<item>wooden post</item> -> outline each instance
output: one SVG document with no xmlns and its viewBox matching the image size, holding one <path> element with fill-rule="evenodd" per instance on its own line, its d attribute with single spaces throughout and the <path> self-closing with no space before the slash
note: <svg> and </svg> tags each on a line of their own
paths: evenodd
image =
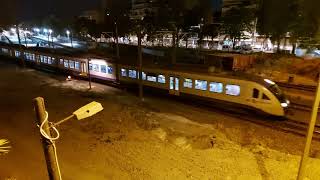
<svg viewBox="0 0 320 180">
<path fill-rule="evenodd" d="M 306 166 L 307 162 L 308 162 L 311 144 L 315 126 L 317 118 L 319 105 L 320 99 L 320 76 L 318 80 L 318 85 L 316 93 L 316 97 L 314 101 L 311 118 L 309 125 L 306 141 L 304 152 L 302 156 L 302 158 L 300 162 L 300 166 L 299 168 L 297 180 L 303 180 Z"/>
<path fill-rule="evenodd" d="M 59 180 L 60 178 L 59 173 L 59 169 L 56 160 L 54 147 L 52 143 L 42 136 L 41 135 L 41 139 L 46 161 L 49 178 L 51 180 Z M 33 102 L 36 114 L 36 121 L 39 126 L 45 121 L 46 115 L 46 111 L 45 107 L 44 100 L 42 97 L 38 97 L 33 100 Z M 43 127 L 43 130 L 49 135 L 50 135 L 49 124 L 47 123 L 45 123 Z"/>
</svg>

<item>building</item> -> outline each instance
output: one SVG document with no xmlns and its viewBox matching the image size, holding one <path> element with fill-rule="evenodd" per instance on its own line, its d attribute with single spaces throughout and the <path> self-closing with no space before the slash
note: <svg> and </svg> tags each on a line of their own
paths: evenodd
<svg viewBox="0 0 320 180">
<path fill-rule="evenodd" d="M 98 22 L 98 24 L 103 22 L 103 17 L 99 11 L 97 10 L 86 10 L 88 11 L 83 11 L 81 15 L 80 14 L 79 18 L 85 18 L 89 20 L 95 21 L 97 24 Z"/>
<path fill-rule="evenodd" d="M 224 13 L 232 8 L 243 7 L 248 7 L 253 6 L 255 5 L 253 1 L 251 0 L 223 0 L 222 5 L 222 9 L 221 11 L 223 16 Z"/>
<path fill-rule="evenodd" d="M 130 15 L 131 20 L 132 19 L 137 19 L 135 20 L 143 19 L 143 17 L 145 17 L 147 12 L 150 12 L 157 13 L 158 9 L 157 2 L 157 0 L 133 0 L 132 3 L 132 7 Z"/>
</svg>

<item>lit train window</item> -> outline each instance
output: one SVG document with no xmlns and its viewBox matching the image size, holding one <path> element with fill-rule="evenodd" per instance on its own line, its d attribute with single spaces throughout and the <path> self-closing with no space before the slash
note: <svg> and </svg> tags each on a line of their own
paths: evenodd
<svg viewBox="0 0 320 180">
<path fill-rule="evenodd" d="M 97 64 L 92 64 L 92 70 L 98 72 L 100 72 L 99 67 L 99 65 Z"/>
<path fill-rule="evenodd" d="M 158 75 L 158 82 L 164 84 L 166 83 L 165 76 L 163 75 Z"/>
<path fill-rule="evenodd" d="M 146 76 L 145 72 L 142 72 L 142 80 L 146 80 Z"/>
<path fill-rule="evenodd" d="M 263 94 L 262 99 L 266 100 L 270 100 L 270 99 L 267 95 Z"/>
<path fill-rule="evenodd" d="M 137 77 L 137 73 L 136 70 L 129 70 L 129 77 L 132 78 L 136 78 Z"/>
<path fill-rule="evenodd" d="M 43 60 L 45 64 L 46 63 L 47 65 L 48 61 L 48 57 L 46 56 L 45 55 L 43 59 L 45 60 Z"/>
<path fill-rule="evenodd" d="M 51 58 L 52 64 L 55 64 L 55 58 L 53 57 Z"/>
<path fill-rule="evenodd" d="M 16 57 L 20 57 L 20 51 L 15 51 L 15 55 Z"/>
<path fill-rule="evenodd" d="M 68 61 L 69 60 L 64 60 L 64 67 L 67 68 L 68 68 L 68 64 L 69 66 Z"/>
<path fill-rule="evenodd" d="M 121 72 L 121 76 L 126 77 L 127 76 L 127 72 L 125 68 L 124 70 L 122 67 Z"/>
<path fill-rule="evenodd" d="M 100 67 L 101 69 L 102 74 L 103 73 L 107 73 L 106 66 L 105 65 L 101 65 Z"/>
<path fill-rule="evenodd" d="M 157 77 L 149 75 L 147 77 L 147 81 L 156 82 L 157 82 Z"/>
<path fill-rule="evenodd" d="M 226 94 L 228 95 L 235 96 L 239 96 L 240 94 L 240 86 L 236 85 L 226 85 Z"/>
<path fill-rule="evenodd" d="M 207 81 L 201 80 L 195 80 L 195 89 L 200 90 L 207 90 Z"/>
<path fill-rule="evenodd" d="M 80 63 L 79 62 L 75 62 L 75 69 L 80 70 Z"/>
<path fill-rule="evenodd" d="M 107 66 L 108 75 L 109 74 L 113 74 L 113 68 L 111 66 Z"/>
<path fill-rule="evenodd" d="M 218 93 L 222 93 L 223 91 L 223 84 L 222 83 L 214 82 L 210 82 L 209 87 L 210 85 L 209 89 L 210 87 L 209 91 L 211 92 Z"/>
<path fill-rule="evenodd" d="M 52 64 L 52 62 L 51 57 L 48 57 L 48 64 Z"/>
<path fill-rule="evenodd" d="M 43 55 L 40 55 L 40 62 L 42 62 L 43 64 L 44 60 Z"/>
<path fill-rule="evenodd" d="M 186 88 L 192 88 L 193 84 L 193 83 L 192 79 L 184 79 L 183 87 L 184 86 Z"/>
<path fill-rule="evenodd" d="M 89 70 L 92 71 L 92 64 L 89 64 Z"/>
<path fill-rule="evenodd" d="M 69 67 L 73 69 L 74 69 L 74 61 L 70 60 L 69 61 Z"/>
<path fill-rule="evenodd" d="M 63 64 L 63 59 L 60 59 L 60 64 Z"/>
</svg>

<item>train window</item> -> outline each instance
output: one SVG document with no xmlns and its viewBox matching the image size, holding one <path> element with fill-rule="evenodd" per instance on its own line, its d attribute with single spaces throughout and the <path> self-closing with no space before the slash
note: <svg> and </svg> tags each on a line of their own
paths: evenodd
<svg viewBox="0 0 320 180">
<path fill-rule="evenodd" d="M 270 98 L 266 95 L 263 93 L 262 99 L 266 100 L 270 100 Z"/>
<path fill-rule="evenodd" d="M 75 64 L 75 69 L 80 70 L 80 63 L 76 61 Z"/>
<path fill-rule="evenodd" d="M 69 67 L 73 69 L 74 69 L 74 61 L 73 60 L 69 60 Z"/>
<path fill-rule="evenodd" d="M 259 90 L 255 88 L 254 87 L 252 97 L 255 98 L 259 98 Z"/>
<path fill-rule="evenodd" d="M 67 68 L 68 68 L 69 64 L 68 65 L 68 60 L 64 60 L 64 67 Z"/>
<path fill-rule="evenodd" d="M 44 58 L 43 60 L 43 55 L 40 55 L 40 62 L 42 62 L 43 64 Z"/>
<path fill-rule="evenodd" d="M 183 87 L 188 88 L 192 88 L 193 84 L 193 83 L 192 79 L 184 79 Z"/>
<path fill-rule="evenodd" d="M 226 94 L 228 95 L 235 96 L 239 96 L 240 94 L 240 86 L 236 85 L 226 85 Z"/>
<path fill-rule="evenodd" d="M 92 70 L 96 72 L 100 72 L 99 67 L 99 65 L 97 64 L 93 64 L 92 66 Z"/>
<path fill-rule="evenodd" d="M 158 75 L 158 82 L 164 84 L 166 83 L 165 76 L 163 75 Z"/>
<path fill-rule="evenodd" d="M 156 76 L 148 75 L 147 76 L 147 81 L 156 82 L 157 82 L 157 77 Z"/>
<path fill-rule="evenodd" d="M 15 55 L 16 57 L 20 57 L 20 51 L 15 51 Z"/>
<path fill-rule="evenodd" d="M 60 59 L 60 64 L 63 64 L 63 59 Z"/>
<path fill-rule="evenodd" d="M 142 72 L 142 80 L 146 80 L 146 76 L 145 72 Z"/>
<path fill-rule="evenodd" d="M 107 66 L 108 75 L 109 74 L 113 74 L 113 68 L 111 66 Z"/>
<path fill-rule="evenodd" d="M 128 76 L 127 75 L 127 72 L 125 68 L 124 70 L 122 67 L 121 71 L 121 75 L 124 77 Z"/>
<path fill-rule="evenodd" d="M 223 84 L 222 83 L 214 82 L 210 82 L 209 87 L 210 88 L 209 91 L 211 92 L 218 93 L 222 93 L 223 91 Z"/>
<path fill-rule="evenodd" d="M 207 81 L 201 80 L 195 80 L 195 89 L 200 90 L 207 90 Z"/>
<path fill-rule="evenodd" d="M 92 64 L 89 64 L 89 70 L 92 71 Z"/>
<path fill-rule="evenodd" d="M 100 68 L 102 69 L 100 69 L 102 73 L 107 73 L 106 66 L 105 65 L 101 65 Z"/>
<path fill-rule="evenodd" d="M 46 56 L 45 55 L 43 59 L 45 60 L 43 60 L 45 64 L 46 63 L 47 65 L 48 61 L 48 57 Z"/>
<path fill-rule="evenodd" d="M 51 57 L 48 57 L 48 64 L 52 64 L 52 62 Z"/>
<path fill-rule="evenodd" d="M 51 58 L 52 64 L 55 64 L 55 58 L 53 57 Z"/>
<path fill-rule="evenodd" d="M 136 78 L 137 77 L 137 73 L 136 70 L 129 70 L 129 77 L 132 78 Z"/>
<path fill-rule="evenodd" d="M 35 54 L 30 54 L 30 60 L 34 61 L 35 59 Z"/>
</svg>

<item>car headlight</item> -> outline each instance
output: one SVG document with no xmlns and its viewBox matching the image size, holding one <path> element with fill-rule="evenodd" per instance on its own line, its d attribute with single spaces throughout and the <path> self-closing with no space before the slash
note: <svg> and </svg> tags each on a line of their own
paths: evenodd
<svg viewBox="0 0 320 180">
<path fill-rule="evenodd" d="M 281 106 L 284 108 L 288 107 L 288 104 L 286 103 L 281 103 Z"/>
</svg>

